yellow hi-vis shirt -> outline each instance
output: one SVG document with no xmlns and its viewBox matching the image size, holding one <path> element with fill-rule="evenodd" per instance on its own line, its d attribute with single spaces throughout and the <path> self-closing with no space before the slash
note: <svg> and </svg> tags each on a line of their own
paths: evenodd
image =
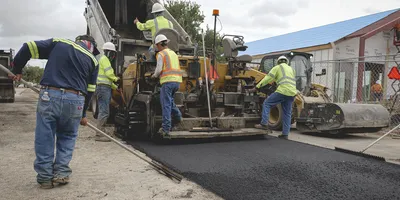
<svg viewBox="0 0 400 200">
<path fill-rule="evenodd" d="M 104 55 L 100 58 L 99 63 L 99 70 L 97 80 L 97 85 L 101 84 L 105 85 L 109 85 L 112 89 L 117 89 L 117 85 L 116 85 L 113 83 L 120 79 L 118 77 L 114 75 L 114 72 L 110 62 L 108 58 Z"/>
<path fill-rule="evenodd" d="M 297 93 L 295 75 L 295 70 L 291 67 L 285 63 L 284 63 L 277 65 L 271 69 L 269 73 L 258 83 L 256 87 L 259 88 L 268 84 L 274 81 L 276 82 L 278 86 L 276 91 L 275 92 L 288 96 L 295 96 Z"/>
<path fill-rule="evenodd" d="M 162 16 L 159 16 L 153 19 L 149 20 L 148 20 L 144 23 L 137 22 L 136 25 L 138 29 L 142 31 L 147 30 L 151 30 L 152 36 L 153 41 L 156 33 L 159 30 L 165 28 L 173 28 L 173 24 L 168 20 Z"/>
<path fill-rule="evenodd" d="M 161 58 L 163 62 L 163 65 L 162 70 L 160 74 L 160 84 L 162 84 L 166 82 L 177 82 L 181 83 L 182 82 L 182 78 L 183 72 L 180 68 L 179 59 L 176 53 L 173 51 L 169 49 L 163 49 L 165 50 L 159 52 L 160 56 L 158 57 Z"/>
</svg>

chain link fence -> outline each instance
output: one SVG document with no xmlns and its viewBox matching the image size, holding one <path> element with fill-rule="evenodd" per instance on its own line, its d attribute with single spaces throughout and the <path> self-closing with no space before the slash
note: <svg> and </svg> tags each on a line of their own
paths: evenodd
<svg viewBox="0 0 400 200">
<path fill-rule="evenodd" d="M 380 56 L 361 57 L 357 58 L 338 60 L 330 60 L 313 62 L 313 69 L 312 82 L 324 85 L 330 89 L 328 93 L 334 103 L 358 103 L 375 104 L 379 103 L 389 110 L 391 117 L 390 127 L 400 124 L 400 80 L 392 80 L 387 77 L 393 67 L 400 67 L 400 55 L 384 55 Z"/>
</svg>

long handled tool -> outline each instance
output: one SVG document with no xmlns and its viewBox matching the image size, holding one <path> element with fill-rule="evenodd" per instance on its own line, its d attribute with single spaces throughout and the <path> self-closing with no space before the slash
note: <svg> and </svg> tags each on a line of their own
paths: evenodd
<svg viewBox="0 0 400 200">
<path fill-rule="evenodd" d="M 101 133 L 103 135 L 108 138 L 121 147 L 130 152 L 136 156 L 149 164 L 157 169 L 162 171 L 163 172 L 170 178 L 176 179 L 179 183 L 181 181 L 183 177 L 179 174 L 175 172 L 163 165 L 147 157 L 141 155 L 136 152 L 137 150 L 133 148 L 128 147 L 117 140 L 108 135 L 100 130 L 91 124 L 89 123 L 88 122 L 87 126 L 96 131 Z"/>
<path fill-rule="evenodd" d="M 372 158 L 385 161 L 385 158 L 378 156 L 368 154 L 364 153 L 364 152 L 375 144 L 382 139 L 397 129 L 399 129 L 400 128 L 400 124 L 394 128 L 389 131 L 376 140 L 370 144 L 365 148 L 361 151 L 355 151 L 347 149 L 339 148 L 340 147 L 335 147 L 335 150 L 356 155 L 360 155 L 360 156 Z"/>
<path fill-rule="evenodd" d="M 137 150 L 131 147 L 128 147 L 97 128 L 91 124 L 87 122 L 87 126 L 91 128 L 93 130 L 101 134 L 131 153 L 141 159 L 155 168 L 165 173 L 166 176 L 172 179 L 176 179 L 179 183 L 184 178 L 179 174 L 177 173 L 163 165 L 145 156 L 139 154 Z M 31 89 L 37 93 L 41 93 L 40 92 L 37 88 L 35 88 L 26 82 L 25 80 L 21 79 L 20 81 L 25 84 Z M 0 69 L 7 73 L 7 74 L 14 75 L 12 72 L 2 65 L 0 63 Z"/>
<path fill-rule="evenodd" d="M 398 125 L 394 128 L 390 130 L 390 131 L 383 135 L 379 138 L 373 142 L 364 149 L 360 152 L 362 152 L 366 151 L 368 149 L 376 143 L 391 133 L 397 129 L 398 129 L 400 128 L 400 124 Z"/>
<path fill-rule="evenodd" d="M 212 118 L 211 114 L 210 97 L 208 83 L 209 83 L 208 80 L 208 74 L 206 64 L 206 57 L 205 53 L 206 55 L 205 48 L 205 40 L 204 38 L 205 36 L 203 32 L 202 37 L 203 48 L 204 64 L 204 70 L 206 82 L 205 84 L 206 84 L 207 99 L 208 107 L 209 118 L 210 124 L 211 129 L 212 127 Z"/>
<path fill-rule="evenodd" d="M 32 86 L 34 85 L 29 84 L 29 83 L 22 79 L 20 81 L 34 91 L 38 93 L 40 93 L 40 91 L 36 88 Z M 10 75 L 14 75 L 9 69 L 4 66 L 0 64 L 0 69 Z"/>
<path fill-rule="evenodd" d="M 194 127 L 189 131 L 192 132 L 219 132 L 232 131 L 232 129 L 222 129 L 215 127 L 213 127 L 211 111 L 210 98 L 210 90 L 208 84 L 209 84 L 208 79 L 208 74 L 206 58 L 205 41 L 205 35 L 206 34 L 202 33 L 203 52 L 204 66 L 205 79 L 207 98 L 208 107 L 209 121 L 209 127 Z"/>
</svg>

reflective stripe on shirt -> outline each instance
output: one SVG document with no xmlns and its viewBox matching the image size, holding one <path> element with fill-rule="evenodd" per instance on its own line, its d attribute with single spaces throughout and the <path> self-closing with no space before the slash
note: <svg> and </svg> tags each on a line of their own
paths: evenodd
<svg viewBox="0 0 400 200">
<path fill-rule="evenodd" d="M 283 65 L 280 65 L 281 73 L 282 73 L 282 77 L 278 80 L 277 79 L 277 84 L 279 85 L 286 84 L 290 84 L 296 86 L 296 79 L 288 76 L 286 75 Z M 292 67 L 293 73 L 295 73 L 294 69 Z M 294 83 L 292 82 L 290 81 L 294 81 Z"/>
</svg>

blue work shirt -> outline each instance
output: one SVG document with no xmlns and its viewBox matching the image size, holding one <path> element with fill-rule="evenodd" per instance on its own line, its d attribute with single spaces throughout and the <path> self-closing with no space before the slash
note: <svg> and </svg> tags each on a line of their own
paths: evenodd
<svg viewBox="0 0 400 200">
<path fill-rule="evenodd" d="M 34 41 L 24 43 L 22 47 L 16 55 L 13 62 L 13 74 L 22 74 L 22 69 L 30 59 L 47 59 L 48 61 L 45 67 L 44 74 L 40 82 L 40 85 L 45 86 L 50 86 L 59 88 L 72 89 L 87 94 L 95 91 L 96 83 L 98 72 L 98 61 L 88 49 L 84 43 L 80 42 L 74 42 L 70 40 L 64 39 L 51 38 L 46 40 Z"/>
</svg>

